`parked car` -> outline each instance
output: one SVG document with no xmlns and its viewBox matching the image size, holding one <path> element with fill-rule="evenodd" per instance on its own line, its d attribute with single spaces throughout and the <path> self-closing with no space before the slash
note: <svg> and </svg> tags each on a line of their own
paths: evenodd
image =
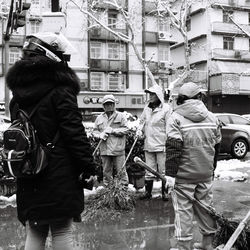
<svg viewBox="0 0 250 250">
<path fill-rule="evenodd" d="M 240 159 L 244 158 L 247 153 L 250 149 L 250 121 L 248 121 L 244 118 L 243 118 L 239 115 L 227 113 L 216 113 L 218 114 L 214 114 L 220 119 L 222 127 L 221 131 L 222 133 L 221 153 L 227 153 L 231 154 L 234 158 Z M 245 124 L 240 124 L 243 123 Z"/>
<path fill-rule="evenodd" d="M 242 117 L 248 119 L 250 122 L 250 114 L 245 114 L 241 115 Z"/>
</svg>

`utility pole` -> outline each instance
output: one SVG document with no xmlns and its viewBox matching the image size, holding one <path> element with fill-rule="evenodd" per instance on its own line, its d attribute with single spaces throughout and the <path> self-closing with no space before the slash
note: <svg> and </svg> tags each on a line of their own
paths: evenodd
<svg viewBox="0 0 250 250">
<path fill-rule="evenodd" d="M 4 75 L 5 77 L 7 73 L 9 68 L 9 47 L 10 33 L 10 29 L 12 25 L 13 17 L 13 10 L 14 0 L 11 0 L 11 3 L 8 18 L 6 29 L 6 31 L 3 38 L 4 42 L 4 54 L 5 58 L 4 71 Z M 10 92 L 8 88 L 5 79 L 5 100 L 4 98 L 5 104 L 5 115 L 9 117 L 10 113 L 9 112 L 10 94 Z"/>
</svg>

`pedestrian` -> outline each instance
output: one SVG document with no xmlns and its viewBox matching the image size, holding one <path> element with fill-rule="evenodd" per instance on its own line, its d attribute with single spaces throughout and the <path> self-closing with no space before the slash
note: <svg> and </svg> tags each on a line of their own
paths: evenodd
<svg viewBox="0 0 250 250">
<path fill-rule="evenodd" d="M 166 153 L 165 149 L 166 135 L 166 127 L 168 118 L 170 115 L 172 110 L 168 104 L 164 102 L 164 94 L 163 89 L 158 85 L 156 84 L 144 91 L 149 94 L 149 100 L 144 109 L 141 115 L 140 119 L 141 125 L 137 131 L 136 135 L 144 138 L 144 148 L 145 160 L 148 165 L 155 170 L 159 171 L 160 173 L 165 174 L 165 159 Z M 151 199 L 152 196 L 153 182 L 155 178 L 153 175 L 146 171 L 145 180 L 145 193 L 139 198 L 143 200 L 146 199 Z M 164 191 L 164 185 L 162 191 L 162 199 L 166 200 L 168 199 Z"/>
<path fill-rule="evenodd" d="M 125 153 L 126 135 L 129 131 L 127 120 L 124 114 L 116 110 L 116 102 L 115 97 L 111 94 L 104 96 L 102 102 L 104 112 L 102 113 L 96 118 L 93 133 L 94 136 L 101 139 L 100 150 L 100 154 L 102 162 L 103 168 L 103 183 L 106 187 L 114 178 L 119 176 L 121 183 L 127 186 L 128 184 L 128 178 L 127 174 L 126 169 L 123 165 L 125 161 Z"/>
<path fill-rule="evenodd" d="M 82 123 L 82 118 L 77 105 L 77 95 L 80 89 L 79 80 L 75 73 L 67 64 L 64 53 L 70 44 L 62 34 L 47 32 L 27 36 L 23 49 L 22 58 L 11 67 L 6 77 L 7 84 L 13 95 L 10 104 L 11 119 L 15 120 L 17 107 L 29 113 L 40 102 L 39 106 L 31 119 L 32 123 L 36 130 L 41 144 L 45 147 L 51 142 L 57 133 L 59 135 L 54 145 L 49 148 L 50 152 L 48 164 L 44 170 L 38 175 L 28 179 L 22 178 L 17 178 L 17 211 L 19 220 L 26 226 L 27 235 L 25 245 L 25 250 L 40 250 L 44 249 L 49 230 L 52 236 L 53 249 L 68 250 L 73 249 L 72 221 L 79 220 L 84 207 L 84 198 L 83 187 L 78 178 L 83 175 L 90 180 L 95 173 L 95 167 L 93 163 L 92 151 Z"/>
<path fill-rule="evenodd" d="M 201 89 L 194 82 L 183 83 L 179 90 L 175 108 L 168 121 L 167 131 L 166 152 L 166 186 L 171 187 L 175 186 L 184 193 L 201 201 L 205 206 L 213 206 L 212 185 L 214 170 L 216 166 L 221 138 L 220 124 L 217 118 L 209 111 L 201 100 L 202 96 Z M 195 216 L 199 226 L 202 236 L 202 243 L 196 244 L 195 248 L 209 250 L 213 249 L 212 244 L 213 236 L 216 231 L 216 225 L 215 220 L 197 205 L 188 199 L 182 194 L 173 190 L 172 197 L 175 213 L 175 234 L 177 241 L 178 250 L 188 250 L 192 249 L 192 238 L 193 216 Z"/>
</svg>

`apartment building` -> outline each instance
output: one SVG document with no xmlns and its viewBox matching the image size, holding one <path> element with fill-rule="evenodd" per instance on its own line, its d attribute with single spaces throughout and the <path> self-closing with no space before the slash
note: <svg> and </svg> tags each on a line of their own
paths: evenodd
<svg viewBox="0 0 250 250">
<path fill-rule="evenodd" d="M 190 8 L 187 23 L 187 28 L 190 47 L 190 62 L 194 72 L 197 71 L 197 82 L 201 82 L 202 86 L 208 89 L 208 108 L 214 112 L 230 112 L 242 114 L 249 113 L 250 101 L 250 0 L 231 0 L 209 1 L 202 0 L 198 2 Z M 183 57 L 184 49 L 181 36 L 175 32 L 175 37 L 179 42 L 171 47 L 171 57 L 176 67 L 184 67 L 184 62 Z M 202 72 L 208 72 L 207 76 L 203 75 Z"/>
<path fill-rule="evenodd" d="M 139 116 L 145 104 L 146 98 L 144 91 L 151 83 L 145 73 L 131 45 L 118 38 L 101 26 L 96 24 L 79 10 L 79 6 L 85 10 L 90 10 L 90 6 L 87 5 L 87 1 L 75 1 L 78 5 L 64 0 L 60 1 L 60 13 L 56 12 L 51 12 L 51 1 L 47 0 L 31 0 L 31 7 L 27 14 L 27 23 L 25 27 L 21 28 L 11 36 L 10 47 L 10 65 L 14 63 L 21 55 L 21 48 L 26 34 L 42 31 L 62 31 L 71 42 L 76 50 L 72 52 L 70 65 L 76 72 L 80 79 L 81 83 L 81 91 L 78 97 L 78 103 L 84 118 L 91 117 L 91 114 L 102 111 L 101 101 L 105 94 L 111 93 L 117 98 L 117 107 L 120 111 L 125 110 Z M 167 68 L 170 58 L 170 44 L 173 44 L 173 39 L 171 38 L 169 22 L 165 20 L 160 20 L 151 13 L 153 2 L 148 0 L 120 0 L 120 5 L 132 12 L 134 17 L 135 37 L 135 41 L 137 49 L 144 59 L 148 61 L 149 67 L 153 73 L 156 80 L 164 89 L 168 86 L 168 76 L 169 72 Z M 106 3 L 102 0 L 99 0 L 95 6 L 93 14 L 98 20 L 106 25 L 115 32 L 119 32 L 131 36 L 128 25 L 124 21 L 120 12 L 113 6 Z M 0 55 L 1 63 L 1 78 L 0 86 L 3 94 L 4 83 L 3 74 L 4 61 Z M 2 40 L 0 44 L 0 49 L 4 51 L 4 43 Z M 4 30 L 4 20 L 1 20 L 2 24 L 2 33 Z M 0 100 L 4 101 L 4 96 L 0 95 Z"/>
</svg>

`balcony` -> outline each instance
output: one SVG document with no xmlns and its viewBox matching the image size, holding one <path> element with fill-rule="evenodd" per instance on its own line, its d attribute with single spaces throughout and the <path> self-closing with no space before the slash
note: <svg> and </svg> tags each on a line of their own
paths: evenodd
<svg viewBox="0 0 250 250">
<path fill-rule="evenodd" d="M 235 24 L 231 23 L 218 22 L 214 22 L 212 23 L 211 32 L 214 34 L 221 34 L 238 35 L 242 35 L 244 34 Z M 249 34 L 250 34 L 250 26 L 245 24 L 240 24 L 240 25 L 243 29 L 244 30 Z"/>
<path fill-rule="evenodd" d="M 127 64 L 126 60 L 118 60 L 100 59 L 90 59 L 90 70 L 105 71 L 116 71 L 127 72 L 128 70 Z"/>
<path fill-rule="evenodd" d="M 108 31 L 103 28 L 93 28 L 95 29 L 91 29 L 89 32 L 90 39 L 103 40 L 111 40 L 111 41 L 115 40 L 119 40 L 118 38 Z M 112 29 L 116 32 L 119 32 L 124 34 L 127 35 L 127 33 L 126 29 Z"/>
<path fill-rule="evenodd" d="M 215 59 L 228 59 L 238 61 L 250 61 L 250 52 L 246 50 L 226 50 L 218 48 L 212 50 L 212 58 Z"/>
<path fill-rule="evenodd" d="M 107 2 L 109 1 L 104 0 L 100 0 L 95 4 L 95 8 L 110 9 L 115 9 L 116 11 L 116 7 L 113 5 L 109 3 Z M 117 0 L 118 5 L 125 9 L 126 9 L 127 5 L 127 0 Z"/>
</svg>

